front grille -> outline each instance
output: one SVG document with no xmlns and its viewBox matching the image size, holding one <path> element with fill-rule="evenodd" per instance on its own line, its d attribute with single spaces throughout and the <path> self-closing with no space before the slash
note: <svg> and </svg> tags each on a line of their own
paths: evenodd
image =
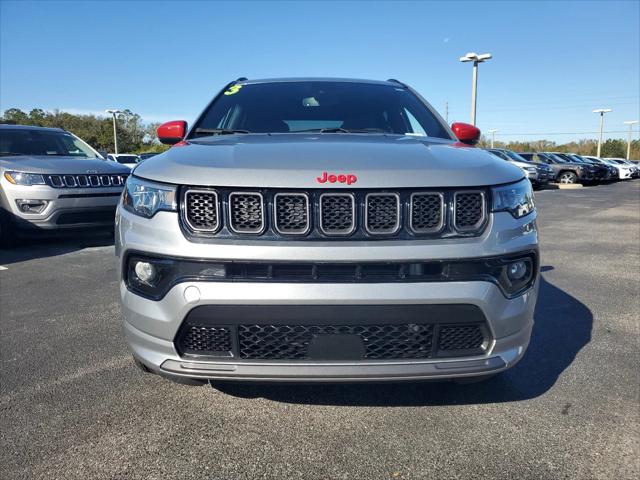
<svg viewBox="0 0 640 480">
<path fill-rule="evenodd" d="M 457 230 L 461 231 L 465 231 L 477 229 L 481 225 L 484 220 L 485 214 L 484 196 L 481 192 L 473 191 L 467 191 L 463 192 L 456 192 L 454 196 L 454 225 Z"/>
<path fill-rule="evenodd" d="M 411 199 L 411 204 L 410 227 L 415 233 L 425 233 L 438 231 L 443 227 L 444 213 L 444 202 L 442 193 L 417 192 L 412 194 Z"/>
<path fill-rule="evenodd" d="M 218 200 L 216 192 L 207 190 L 188 190 L 185 194 L 186 215 L 185 218 L 191 228 L 197 231 L 206 231 L 213 232 L 217 230 L 219 225 L 219 213 Z"/>
<path fill-rule="evenodd" d="M 344 193 L 325 193 L 320 196 L 320 228 L 322 232 L 328 235 L 347 235 L 353 232 L 355 228 L 355 200 L 352 194 Z"/>
<path fill-rule="evenodd" d="M 62 175 L 46 175 L 45 180 L 48 185 L 55 188 L 86 188 L 105 187 L 120 186 L 124 185 L 128 176 L 127 174 L 102 175 L 68 174 Z"/>
<path fill-rule="evenodd" d="M 400 228 L 400 202 L 399 195 L 391 193 L 371 193 L 366 196 L 365 201 L 365 227 L 368 233 L 373 234 L 393 234 Z"/>
<path fill-rule="evenodd" d="M 275 211 L 274 226 L 277 231 L 282 234 L 306 234 L 310 227 L 310 216 L 308 195 L 301 193 L 291 193 L 289 194 L 279 193 L 274 196 L 275 204 Z"/>
<path fill-rule="evenodd" d="M 250 191 L 237 191 L 231 188 L 212 188 L 182 187 L 181 192 L 181 224 L 188 237 L 203 237 L 232 238 L 238 235 L 254 235 L 266 240 L 282 238 L 320 240 L 329 238 L 372 239 L 431 237 L 473 236 L 482 233 L 487 221 L 486 197 L 482 190 L 475 191 L 448 189 L 429 191 L 402 189 L 394 192 L 362 190 L 346 191 L 330 191 L 319 189 L 304 191 L 281 191 L 269 189 Z"/>
<path fill-rule="evenodd" d="M 263 198 L 260 193 L 248 192 L 234 192 L 229 195 L 230 223 L 230 228 L 237 233 L 246 233 L 257 234 L 261 233 L 264 227 L 264 211 Z"/>
</svg>

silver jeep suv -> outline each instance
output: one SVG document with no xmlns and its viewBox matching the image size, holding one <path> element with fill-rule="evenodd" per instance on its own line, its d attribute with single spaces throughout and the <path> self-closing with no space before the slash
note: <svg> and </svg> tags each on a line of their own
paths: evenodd
<svg viewBox="0 0 640 480">
<path fill-rule="evenodd" d="M 238 80 L 224 87 L 187 132 L 185 121 L 168 122 L 157 129 L 160 140 L 175 147 L 140 164 L 128 181 L 117 214 L 116 242 L 125 333 L 139 367 L 185 383 L 228 380 L 253 381 L 338 381 L 343 382 L 486 377 L 509 368 L 522 358 L 530 339 L 538 287 L 539 262 L 536 217 L 531 186 L 521 170 L 474 146 L 481 132 L 471 125 L 453 124 L 451 129 L 424 99 L 402 82 L 329 79 Z"/>
<path fill-rule="evenodd" d="M 39 232 L 74 228 L 103 227 L 113 229 L 116 206 L 131 169 L 102 159 L 101 155 L 76 136 L 62 129 L 17 125 L 0 125 L 0 243 L 10 243 L 16 233 Z"/>
</svg>

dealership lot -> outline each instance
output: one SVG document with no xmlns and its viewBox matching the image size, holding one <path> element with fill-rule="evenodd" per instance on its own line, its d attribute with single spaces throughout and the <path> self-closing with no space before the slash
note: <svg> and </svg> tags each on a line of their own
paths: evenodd
<svg viewBox="0 0 640 480">
<path fill-rule="evenodd" d="M 507 373 L 483 384 L 459 385 L 446 383 L 333 386 L 259 386 L 229 389 L 225 394 L 207 387 L 185 387 L 139 371 L 132 364 L 121 332 L 113 244 L 104 235 L 26 243 L 18 248 L 0 253 L 0 274 L 1 440 L 0 462 L 8 478 L 408 478 L 636 478 L 640 471 L 638 312 L 640 308 L 638 273 L 640 269 L 640 180 L 571 190 L 552 190 L 537 192 L 543 273 L 532 346 L 523 361 Z"/>
</svg>

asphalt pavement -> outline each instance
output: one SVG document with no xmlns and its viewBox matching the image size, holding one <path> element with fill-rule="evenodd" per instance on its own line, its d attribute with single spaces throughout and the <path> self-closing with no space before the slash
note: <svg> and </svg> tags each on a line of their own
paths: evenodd
<svg viewBox="0 0 640 480">
<path fill-rule="evenodd" d="M 0 312 L 0 472 L 5 479 L 170 479 L 298 479 L 466 479 L 483 478 L 552 479 L 634 479 L 640 477 L 640 184 L 640 180 L 572 190 L 550 190 L 537 193 L 543 274 L 532 343 L 526 356 L 515 368 L 485 383 L 466 385 L 442 383 L 306 386 L 251 386 L 219 390 L 179 385 L 134 368 L 121 331 L 113 244 L 105 235 L 24 242 L 18 247 L 0 254 Z"/>
</svg>

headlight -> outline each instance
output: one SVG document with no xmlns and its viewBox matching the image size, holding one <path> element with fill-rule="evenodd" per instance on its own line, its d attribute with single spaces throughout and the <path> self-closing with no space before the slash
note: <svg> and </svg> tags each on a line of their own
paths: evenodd
<svg viewBox="0 0 640 480">
<path fill-rule="evenodd" d="M 536 173 L 537 171 L 536 167 L 525 167 L 525 170 L 532 173 Z"/>
<path fill-rule="evenodd" d="M 5 178 L 11 183 L 17 185 L 29 186 L 34 185 L 44 185 L 45 183 L 43 175 L 38 174 L 19 172 L 8 171 L 4 173 Z"/>
<path fill-rule="evenodd" d="M 176 202 L 176 187 L 174 186 L 152 182 L 129 176 L 122 197 L 122 204 L 125 209 L 133 213 L 146 218 L 151 218 L 159 211 L 176 211 L 177 207 Z"/>
<path fill-rule="evenodd" d="M 515 218 L 521 218 L 532 212 L 535 208 L 533 198 L 533 192 L 530 181 L 523 180 L 514 184 L 492 188 L 493 206 L 493 212 L 508 211 Z"/>
</svg>

